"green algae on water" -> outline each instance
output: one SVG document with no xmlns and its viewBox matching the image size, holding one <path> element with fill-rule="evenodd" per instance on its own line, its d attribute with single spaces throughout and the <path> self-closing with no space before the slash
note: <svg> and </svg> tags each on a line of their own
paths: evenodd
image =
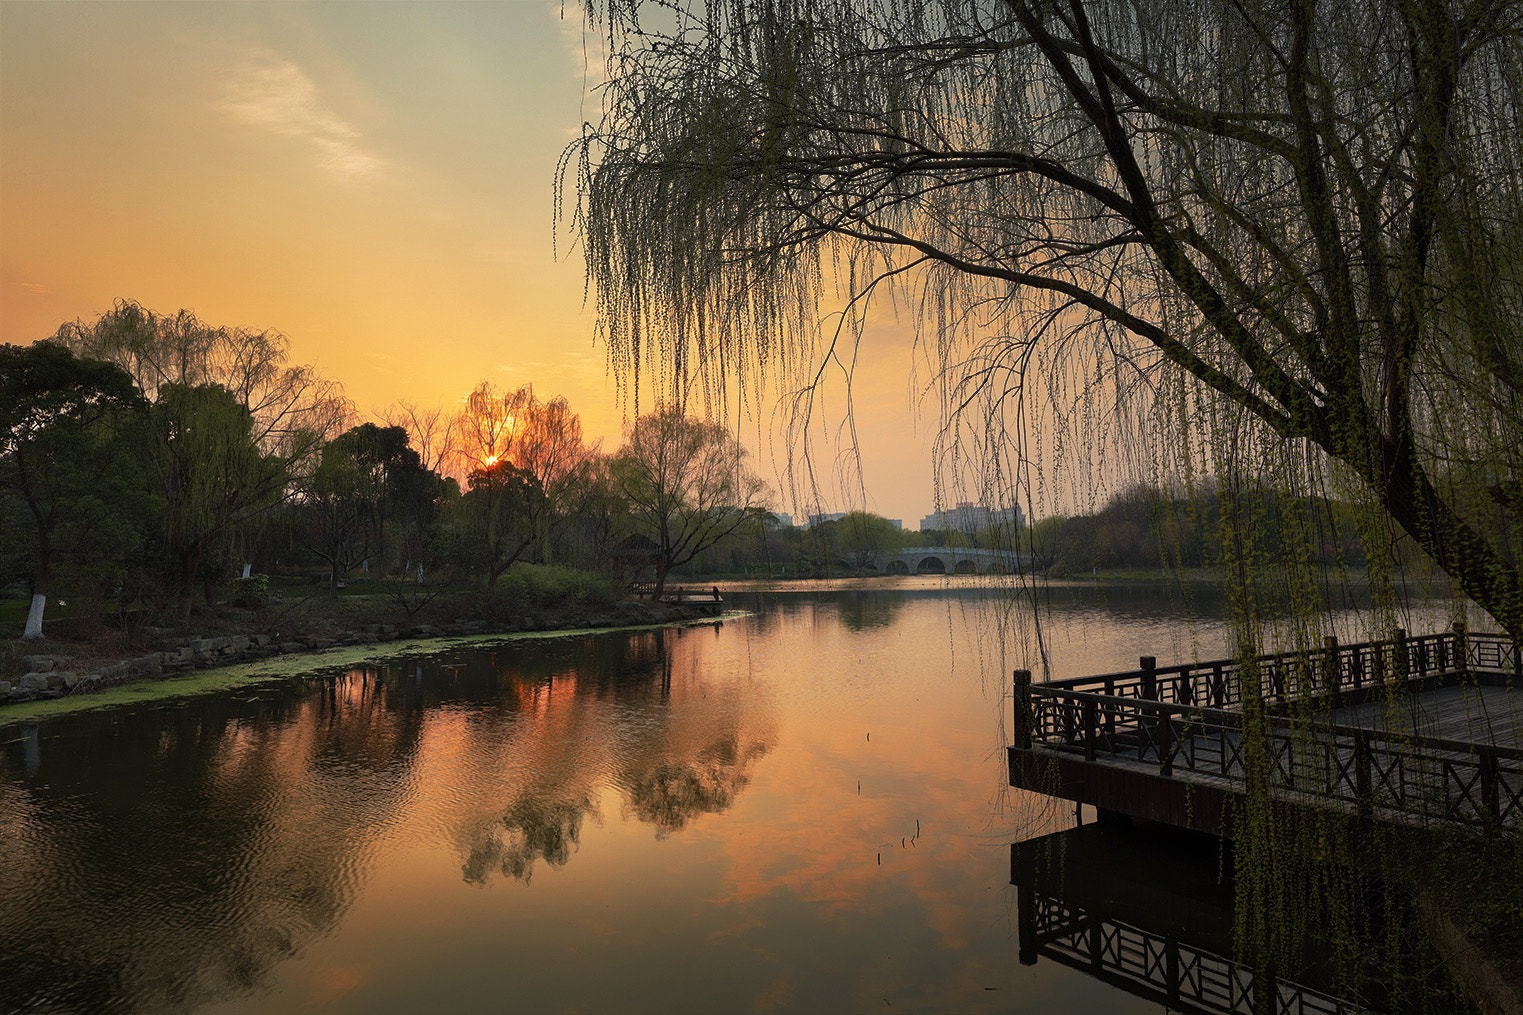
<svg viewBox="0 0 1523 1015">
<path fill-rule="evenodd" d="M 343 647 L 279 656 L 156 679 L 139 680 L 90 693 L 20 703 L 0 708 L 0 727 L 81 712 L 116 708 L 128 705 L 193 697 L 292 678 L 318 675 L 355 666 L 403 657 L 425 656 L 460 647 L 547 640 L 682 627 L 704 626 L 748 616 L 745 611 L 726 611 L 718 616 L 659 624 L 440 637 Z"/>
</svg>

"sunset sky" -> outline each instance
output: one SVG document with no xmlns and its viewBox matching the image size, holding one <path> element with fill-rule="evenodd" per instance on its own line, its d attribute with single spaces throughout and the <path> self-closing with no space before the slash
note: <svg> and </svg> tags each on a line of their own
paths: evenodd
<svg viewBox="0 0 1523 1015">
<path fill-rule="evenodd" d="M 599 107 L 588 87 L 601 67 L 583 48 L 580 9 L 544 1 L 453 4 L 77 3 L 0 1 L 0 342 L 23 343 L 48 337 L 66 320 L 95 318 L 124 296 L 162 313 L 190 307 L 208 324 L 280 329 L 292 339 L 293 357 L 340 381 L 365 415 L 403 398 L 427 405 L 454 405 L 483 378 L 507 388 L 531 381 L 542 398 L 563 394 L 607 451 L 618 445 L 624 410 L 585 305 L 581 254 L 565 234 L 555 257 L 553 187 L 557 157 Z M 856 414 L 870 510 L 916 525 L 932 506 L 931 425 L 913 422 L 909 353 L 901 325 L 879 347 L 894 350 L 860 369 Z M 770 414 L 744 420 L 743 435 L 775 490 L 785 449 Z M 854 506 L 827 489 L 825 510 Z M 828 481 L 833 452 L 825 448 L 823 478 Z M 782 511 L 807 508 L 778 498 Z"/>
</svg>

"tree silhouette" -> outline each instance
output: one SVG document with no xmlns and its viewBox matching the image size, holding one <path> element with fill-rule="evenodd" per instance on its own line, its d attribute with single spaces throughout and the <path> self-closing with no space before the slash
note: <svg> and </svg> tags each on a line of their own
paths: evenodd
<svg viewBox="0 0 1523 1015">
<path fill-rule="evenodd" d="M 591 4 L 609 51 L 603 116 L 564 157 L 580 195 L 574 216 L 613 365 L 626 376 L 652 366 L 716 389 L 726 377 L 762 378 L 780 365 L 807 372 L 861 336 L 861 311 L 878 292 L 896 289 L 912 298 L 945 410 L 968 423 L 991 471 L 1027 454 L 1012 420 L 1043 399 L 1060 414 L 1097 395 L 1120 411 L 1139 398 L 1165 417 L 1180 445 L 1211 428 L 1210 466 L 1221 472 L 1256 460 L 1265 446 L 1304 450 L 1305 467 L 1352 481 L 1512 634 L 1523 638 L 1519 511 L 1523 511 L 1523 176 L 1517 59 L 1523 8 L 1501 0 L 1271 1 L 1217 5 L 1026 0 L 998 3 L 723 0 L 706 4 Z M 819 300 L 834 293 L 845 312 L 821 347 Z"/>
</svg>

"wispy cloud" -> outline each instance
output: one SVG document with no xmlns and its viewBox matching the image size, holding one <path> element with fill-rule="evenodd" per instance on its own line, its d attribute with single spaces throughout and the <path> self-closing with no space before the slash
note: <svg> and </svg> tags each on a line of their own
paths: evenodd
<svg viewBox="0 0 1523 1015">
<path fill-rule="evenodd" d="M 562 47 L 568 57 L 574 74 L 583 81 L 586 92 L 595 92 L 606 80 L 607 60 L 609 55 L 607 39 L 600 31 L 588 24 L 580 7 L 554 3 L 547 6 L 547 13 L 557 21 L 557 29 Z"/>
<path fill-rule="evenodd" d="M 54 290 L 44 284 L 35 282 L 20 282 L 19 287 L 35 295 L 55 295 Z"/>
<path fill-rule="evenodd" d="M 278 57 L 265 57 L 247 63 L 232 74 L 219 108 L 243 123 L 306 142 L 318 152 L 320 165 L 327 171 L 344 178 L 374 176 L 381 168 L 381 161 L 364 147 L 361 132 L 332 111 L 325 102 L 315 81 L 295 63 Z"/>
</svg>

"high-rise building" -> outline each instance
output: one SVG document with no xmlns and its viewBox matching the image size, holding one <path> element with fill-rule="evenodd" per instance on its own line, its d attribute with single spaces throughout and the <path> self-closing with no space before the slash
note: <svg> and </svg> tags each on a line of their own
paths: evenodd
<svg viewBox="0 0 1523 1015">
<path fill-rule="evenodd" d="M 1011 526 L 1017 529 L 1022 525 L 1022 511 L 1017 505 L 1007 508 L 991 509 L 983 505 L 960 501 L 955 507 L 933 513 L 922 518 L 920 524 L 920 530 L 934 529 L 956 531 L 969 534 L 995 526 Z"/>
</svg>

